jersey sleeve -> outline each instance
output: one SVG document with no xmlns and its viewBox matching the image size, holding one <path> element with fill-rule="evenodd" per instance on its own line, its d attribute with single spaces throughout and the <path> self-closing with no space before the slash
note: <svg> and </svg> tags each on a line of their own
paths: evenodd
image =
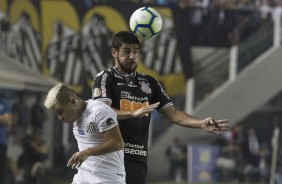
<svg viewBox="0 0 282 184">
<path fill-rule="evenodd" d="M 160 102 L 160 106 L 157 108 L 158 112 L 160 112 L 161 114 L 162 110 L 163 110 L 167 107 L 173 105 L 173 104 L 170 98 L 163 88 L 162 86 L 156 79 L 152 78 L 151 77 L 151 81 L 153 88 L 153 98 L 152 98 L 153 100 L 151 104 L 153 103 Z"/>
<path fill-rule="evenodd" d="M 111 73 L 105 70 L 97 74 L 94 80 L 92 88 L 92 99 L 97 100 L 95 99 L 99 99 L 102 101 L 111 101 L 111 96 L 112 98 L 111 91 Z"/>
<path fill-rule="evenodd" d="M 103 132 L 108 130 L 118 125 L 117 116 L 116 114 L 109 106 L 105 105 L 104 107 L 100 108 L 99 112 L 96 114 L 95 118 L 95 122 L 97 122 L 98 126 L 99 132 Z"/>
</svg>

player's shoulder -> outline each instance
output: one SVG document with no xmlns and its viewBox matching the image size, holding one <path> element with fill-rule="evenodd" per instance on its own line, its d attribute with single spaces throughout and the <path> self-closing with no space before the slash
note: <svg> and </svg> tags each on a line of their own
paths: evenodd
<svg viewBox="0 0 282 184">
<path fill-rule="evenodd" d="M 104 102 L 100 100 L 96 100 L 90 99 L 88 101 L 89 106 L 94 108 L 98 108 L 99 110 L 99 108 L 107 106 L 108 105 Z"/>
<path fill-rule="evenodd" d="M 92 106 L 91 109 L 94 114 L 98 115 L 98 117 L 111 116 L 116 116 L 116 114 L 111 107 L 104 102 L 98 99 L 95 100 L 91 99 L 87 102 L 91 104 L 90 106 Z"/>
<path fill-rule="evenodd" d="M 156 81 L 158 80 L 154 77 L 148 74 L 140 72 L 136 72 L 137 76 L 139 80 L 153 82 L 151 81 Z"/>
<path fill-rule="evenodd" d="M 140 72 L 136 72 L 136 74 L 139 79 L 143 79 L 151 81 L 151 80 L 155 80 L 157 79 L 152 76 L 148 74 Z"/>
<path fill-rule="evenodd" d="M 104 69 L 104 70 L 99 72 L 96 76 L 97 77 L 102 76 L 104 74 L 108 74 L 112 73 L 112 68 L 107 68 L 109 69 Z"/>
</svg>

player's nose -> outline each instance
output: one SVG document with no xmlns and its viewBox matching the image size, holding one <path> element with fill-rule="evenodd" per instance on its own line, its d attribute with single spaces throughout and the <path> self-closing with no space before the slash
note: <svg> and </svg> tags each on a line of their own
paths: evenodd
<svg viewBox="0 0 282 184">
<path fill-rule="evenodd" d="M 134 59 L 134 54 L 131 52 L 129 56 L 129 57 L 131 60 Z"/>
<path fill-rule="evenodd" d="M 137 52 L 136 54 L 133 50 L 131 53 L 130 51 L 129 58 L 134 60 L 137 56 Z"/>
</svg>

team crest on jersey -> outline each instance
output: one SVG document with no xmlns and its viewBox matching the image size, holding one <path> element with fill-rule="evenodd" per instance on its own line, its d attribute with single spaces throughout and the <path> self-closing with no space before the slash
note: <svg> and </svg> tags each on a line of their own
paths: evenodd
<svg viewBox="0 0 282 184">
<path fill-rule="evenodd" d="M 141 85 L 141 88 L 143 92 L 147 93 L 145 94 L 150 94 L 152 91 L 150 87 L 149 88 L 149 84 L 143 81 L 142 81 L 138 83 L 142 84 Z"/>
<path fill-rule="evenodd" d="M 115 122 L 112 118 L 108 118 L 106 121 L 106 123 L 108 126 L 114 123 Z"/>
<path fill-rule="evenodd" d="M 90 122 L 87 127 L 86 130 L 87 133 L 92 134 L 96 131 L 95 127 L 93 123 L 94 122 Z"/>
</svg>

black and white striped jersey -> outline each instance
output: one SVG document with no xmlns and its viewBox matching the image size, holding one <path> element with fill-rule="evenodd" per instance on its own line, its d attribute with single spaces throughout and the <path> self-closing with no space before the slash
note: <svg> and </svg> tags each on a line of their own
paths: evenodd
<svg viewBox="0 0 282 184">
<path fill-rule="evenodd" d="M 122 75 L 113 67 L 99 73 L 94 80 L 92 95 L 93 99 L 98 99 L 102 101 L 106 101 L 111 102 L 111 106 L 114 108 L 125 111 L 131 111 L 139 109 L 146 105 L 155 103 L 160 101 L 160 106 L 156 109 L 160 112 L 164 109 L 173 103 L 157 80 L 151 76 L 135 72 L 131 75 Z M 150 115 L 148 116 L 144 116 L 139 118 L 135 118 L 119 121 L 119 124 L 122 135 L 125 142 L 124 152 L 125 154 L 125 160 L 131 160 L 145 162 L 147 161 L 148 152 L 148 136 L 150 120 Z"/>
</svg>

